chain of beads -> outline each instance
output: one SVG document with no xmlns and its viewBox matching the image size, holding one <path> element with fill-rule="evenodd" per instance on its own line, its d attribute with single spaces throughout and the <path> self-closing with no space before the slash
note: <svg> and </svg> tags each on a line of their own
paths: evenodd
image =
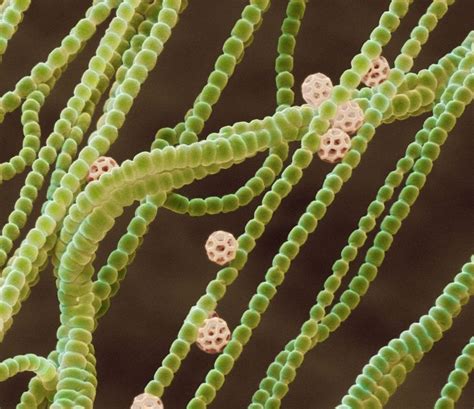
<svg viewBox="0 0 474 409">
<path fill-rule="evenodd" d="M 375 225 L 375 220 L 382 212 L 384 208 L 383 203 L 391 198 L 394 187 L 388 186 L 393 183 L 397 185 L 401 182 L 404 172 L 399 172 L 402 170 L 407 171 L 414 162 L 404 158 L 399 161 L 400 171 L 392 172 L 386 180 L 387 184 L 379 190 L 376 201 L 369 206 L 369 213 L 361 219 L 359 224 L 360 228 L 349 237 L 349 245 L 344 248 L 341 254 L 343 258 L 337 261 L 333 267 L 333 275 L 328 278 L 325 283 L 325 290 L 320 292 L 317 297 L 318 303 L 311 310 L 311 318 L 302 326 L 301 335 L 287 345 L 285 351 L 278 356 L 274 364 L 269 367 L 268 376 L 262 381 L 260 391 L 254 395 L 255 408 L 259 407 L 257 403 L 265 400 L 268 393 L 272 394 L 272 389 L 278 388 L 277 397 L 272 401 L 272 405 L 279 405 L 279 399 L 286 394 L 285 384 L 293 379 L 296 370 L 301 363 L 305 352 L 314 347 L 318 339 L 326 339 L 330 331 L 334 331 L 349 314 L 351 309 L 355 308 L 358 304 L 361 296 L 367 291 L 369 281 L 365 277 L 354 279 L 349 286 L 351 288 L 341 295 L 342 302 L 336 305 L 328 316 L 324 317 L 324 307 L 331 303 L 335 292 L 338 288 L 343 277 L 347 273 L 350 261 L 357 257 L 357 248 L 363 245 L 367 234 Z M 316 333 L 311 336 L 312 340 L 309 344 L 307 350 L 300 351 L 302 354 L 298 360 L 291 362 L 288 353 L 294 354 L 298 340 L 308 335 L 310 327 Z M 388 248 L 393 240 L 393 237 L 385 237 L 388 232 L 384 232 L 375 237 L 377 245 L 381 243 Z M 373 253 L 380 250 L 376 248 L 367 252 L 366 264 L 361 267 L 367 271 L 374 258 Z M 405 188 L 403 198 L 410 193 L 411 205 L 418 195 L 414 195 L 410 188 Z M 285 381 L 280 378 L 278 382 L 278 375 L 294 374 Z M 409 148 L 408 152 L 416 152 L 415 145 Z M 370 266 L 376 272 L 376 265 Z M 317 324 L 322 318 L 322 324 Z M 272 379 L 276 375 L 276 380 Z"/>
<path fill-rule="evenodd" d="M 434 405 L 434 409 L 441 409 L 453 407 L 460 397 L 463 389 L 468 382 L 470 374 L 474 368 L 474 337 L 472 337 L 467 345 L 463 349 L 461 355 L 455 360 L 455 369 L 452 370 L 448 377 L 448 381 L 441 391 L 441 395 Z"/>
<path fill-rule="evenodd" d="M 453 318 L 455 318 L 474 292 L 474 263 L 470 262 L 464 265 L 461 272 L 455 276 L 454 280 L 445 287 L 441 296 L 437 298 L 434 306 L 429 310 L 428 314 L 423 315 L 418 322 L 412 324 L 408 330 L 402 332 L 400 337 L 392 340 L 369 360 L 369 364 L 363 367 L 363 372 L 356 379 L 356 383 L 350 388 L 337 409 L 362 409 L 368 407 L 383 407 L 399 385 L 403 383 L 407 375 L 424 356 L 452 325 Z M 455 397 L 457 386 L 455 382 L 452 388 L 442 389 Z M 466 369 L 472 368 L 472 361 Z"/>
<path fill-rule="evenodd" d="M 447 136 L 474 92 L 472 44 L 474 33 L 470 34 L 463 44 L 427 70 L 406 74 L 429 34 L 454 0 L 435 0 L 411 34 L 386 81 L 375 88 L 356 89 L 407 12 L 410 0 L 392 0 L 380 23 L 325 102 L 319 108 L 293 107 L 293 57 L 295 42 L 306 5 L 304 0 L 289 0 L 278 46 L 276 65 L 277 113 L 270 117 L 225 127 L 198 143 L 198 137 L 236 67 L 261 24 L 263 15 L 270 5 L 270 0 L 251 0 L 236 23 L 208 81 L 181 124 L 158 131 L 150 153 L 145 152 L 100 176 L 99 180 L 82 189 L 91 165 L 113 145 L 137 94 L 155 63 L 188 1 L 172 0 L 97 0 L 44 63 L 40 63 L 10 91 L 0 97 L 0 118 L 22 106 L 23 147 L 15 157 L 0 165 L 0 181 L 11 179 L 31 165 L 32 169 L 0 237 L 0 338 L 4 336 L 51 255 L 56 270 L 61 316 L 57 347 L 46 359 L 32 355 L 19 356 L 0 363 L 0 381 L 25 370 L 36 374 L 21 398 L 20 409 L 49 405 L 55 409 L 71 407 L 92 408 L 97 384 L 92 334 L 108 307 L 160 207 L 195 216 L 233 211 L 246 205 L 271 185 L 239 239 L 234 261 L 219 271 L 188 315 L 155 377 L 136 400 L 137 407 L 146 407 L 149 398 L 161 409 L 161 397 L 206 321 L 220 318 L 209 316 L 235 279 L 284 198 L 290 193 L 318 151 L 320 141 L 342 104 L 357 103 L 366 116 L 344 159 L 327 176 L 320 191 L 290 233 L 232 335 L 212 369 L 188 405 L 189 409 L 202 409 L 211 403 L 281 284 L 293 260 L 357 165 L 379 125 L 434 109 L 432 115 L 387 180 L 333 267 L 333 275 L 329 278 L 300 334 L 277 358 L 251 404 L 252 409 L 278 407 L 306 353 L 344 321 L 366 291 L 403 220 L 407 216 Z M 401 364 L 379 370 L 364 387 L 362 393 L 357 384 L 344 399 L 342 408 L 365 407 L 376 396 L 383 404 L 394 391 L 392 377 L 409 371 L 437 337 L 435 320 L 444 332 L 448 313 L 457 314 L 446 297 L 460 297 L 460 305 L 472 291 L 471 264 L 456 283 L 464 288 L 449 286 L 430 319 L 423 317 L 420 324 L 428 335 L 415 328 L 406 349 L 395 341 Z M 115 13 L 93 59 L 41 149 L 39 110 L 68 66 L 114 9 Z M 269 153 L 262 166 L 237 192 L 218 197 L 189 199 L 173 191 L 265 151 Z M 328 315 L 324 313 L 352 261 L 406 173 L 413 169 L 405 186 L 385 218 L 361 269 Z M 126 207 L 141 201 L 124 235 L 93 281 L 95 273 L 92 263 L 96 249 Z M 30 4 L 28 0 L 5 0 L 0 6 L 0 59 Z M 14 241 L 19 237 L 49 170 L 55 166 L 41 216 L 11 257 Z M 99 102 L 115 75 L 103 113 L 85 148 L 79 149 Z M 450 384 L 443 390 L 441 399 L 453 399 L 461 393 Z M 300 141 L 289 165 L 282 167 L 289 151 L 289 142 Z M 457 373 L 452 381 L 460 391 L 466 378 Z M 381 359 L 394 358 L 383 349 Z"/>
</svg>

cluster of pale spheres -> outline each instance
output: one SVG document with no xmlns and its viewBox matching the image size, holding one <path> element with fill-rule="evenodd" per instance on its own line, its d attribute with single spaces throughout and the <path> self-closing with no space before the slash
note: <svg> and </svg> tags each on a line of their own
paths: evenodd
<svg viewBox="0 0 474 409">
<path fill-rule="evenodd" d="M 351 148 L 351 140 L 350 136 L 355 134 L 362 125 L 364 117 L 363 111 L 355 101 L 348 101 L 338 107 L 335 117 L 331 122 L 331 128 L 322 136 L 318 155 L 324 162 L 335 163 L 343 159 L 346 153 Z M 218 354 L 225 348 L 231 337 L 231 332 L 225 320 L 219 317 L 216 312 L 212 312 L 199 329 L 196 344 L 202 351 L 211 354 Z M 216 231 L 210 235 L 206 242 L 205 247 L 209 260 L 222 266 L 235 259 L 238 243 L 233 234 L 223 231 Z M 317 108 L 330 97 L 333 87 L 331 79 L 322 73 L 316 73 L 308 76 L 302 84 L 302 97 L 311 107 Z M 370 87 L 375 87 L 387 79 L 390 69 L 387 60 L 381 56 L 372 61 L 370 70 L 362 79 L 363 83 Z M 96 181 L 105 173 L 109 172 L 119 164 L 112 158 L 101 156 L 91 165 L 88 176 L 88 182 Z M 131 409 L 165 409 L 161 399 L 149 393 L 143 393 L 135 397 Z"/>
<path fill-rule="evenodd" d="M 322 160 L 331 163 L 336 163 L 343 159 L 346 153 L 351 148 L 351 140 L 350 136 L 355 134 L 362 125 L 364 117 L 363 111 L 355 101 L 348 101 L 338 107 L 335 118 L 331 122 L 331 128 L 322 136 L 318 155 Z M 302 94 L 305 101 L 313 107 L 317 108 L 325 101 L 329 99 L 333 86 L 331 79 L 322 73 L 316 73 L 308 76 L 304 81 L 302 85 Z M 390 69 L 388 62 L 382 55 L 371 62 L 371 66 L 366 75 L 362 78 L 362 82 L 369 87 L 375 87 L 387 79 Z"/>
</svg>

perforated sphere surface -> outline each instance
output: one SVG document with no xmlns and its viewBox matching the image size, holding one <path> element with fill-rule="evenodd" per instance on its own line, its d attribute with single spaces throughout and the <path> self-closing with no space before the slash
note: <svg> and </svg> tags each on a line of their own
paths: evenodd
<svg viewBox="0 0 474 409">
<path fill-rule="evenodd" d="M 236 252 L 238 245 L 237 241 L 234 236 L 230 233 L 223 231 L 216 231 L 210 235 L 206 242 L 205 247 L 208 257 L 212 261 L 220 265 L 223 265 L 231 261 L 235 258 Z"/>
<path fill-rule="evenodd" d="M 89 182 L 97 180 L 104 174 L 110 171 L 114 168 L 118 167 L 117 161 L 110 157 L 102 156 L 98 158 L 91 164 L 87 178 Z"/>
<path fill-rule="evenodd" d="M 161 398 L 169 409 L 364 408 L 373 404 L 390 409 L 451 407 L 473 409 L 473 380 L 465 382 L 474 362 L 473 309 L 467 299 L 474 294 L 474 259 L 472 255 L 472 181 L 474 66 L 471 2 L 445 0 L 366 2 L 289 0 L 285 2 L 262 0 L 208 1 L 150 0 L 0 0 L 0 192 L 0 342 L 0 408 L 102 409 L 130 407 L 135 396 L 144 392 Z M 327 166 L 317 157 L 321 140 L 338 106 L 352 98 L 365 111 L 365 118 L 341 164 Z M 232 328 L 232 339 L 218 356 L 206 355 L 195 345 L 199 328 L 216 308 Z M 239 244 L 235 260 L 221 268 L 207 259 L 204 249 L 206 236 L 218 229 L 234 232 Z M 319 106 L 303 105 L 300 87 L 307 73 L 323 71 L 334 81 L 330 99 Z M 386 81 L 371 89 L 359 83 L 379 54 L 389 57 L 392 73 Z M 90 165 L 101 155 L 113 156 L 121 166 L 86 184 Z"/>
<path fill-rule="evenodd" d="M 144 393 L 137 396 L 136 396 L 130 409 L 164 409 L 164 406 L 160 398 L 157 397 L 153 395 L 146 393 Z"/>
<path fill-rule="evenodd" d="M 380 84 L 385 81 L 388 77 L 390 73 L 390 66 L 386 58 L 382 56 L 379 56 L 371 62 L 371 66 L 368 72 L 363 76 L 362 81 L 364 84 L 370 87 L 374 87 Z"/>
<path fill-rule="evenodd" d="M 351 144 L 351 140 L 348 134 L 337 128 L 330 128 L 321 138 L 320 147 L 318 152 L 318 156 L 323 160 L 330 163 L 334 163 L 338 162 L 343 159 L 346 153 L 350 148 Z"/>
<path fill-rule="evenodd" d="M 205 320 L 204 325 L 199 328 L 198 333 L 198 337 L 196 343 L 199 348 L 209 354 L 215 354 L 221 352 L 230 340 L 231 334 L 230 330 L 226 322 L 222 318 L 214 317 Z"/>
<path fill-rule="evenodd" d="M 319 107 L 321 103 L 328 99 L 333 88 L 332 82 L 330 78 L 324 74 L 320 73 L 316 73 L 308 76 L 304 81 L 301 86 L 303 99 L 309 104 L 315 107 Z"/>
<path fill-rule="evenodd" d="M 331 122 L 332 127 L 340 129 L 346 133 L 350 135 L 354 134 L 359 130 L 363 123 L 364 117 L 363 111 L 358 104 L 354 101 L 348 101 L 348 102 L 341 104 L 337 110 L 336 116 Z"/>
</svg>

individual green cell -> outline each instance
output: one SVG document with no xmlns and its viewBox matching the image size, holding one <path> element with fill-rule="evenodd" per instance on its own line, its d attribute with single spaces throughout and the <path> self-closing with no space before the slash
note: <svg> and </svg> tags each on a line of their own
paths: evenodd
<svg viewBox="0 0 474 409">
<path fill-rule="evenodd" d="M 196 198 L 189 201 L 188 210 L 188 211 L 191 216 L 201 216 L 205 214 L 207 210 L 206 203 L 205 199 Z"/>
<path fill-rule="evenodd" d="M 425 27 L 428 31 L 432 31 L 435 27 L 438 21 L 435 15 L 431 13 L 427 13 L 421 17 L 419 23 L 420 27 Z"/>
<path fill-rule="evenodd" d="M 218 390 L 221 388 L 223 384 L 225 379 L 223 373 L 216 369 L 211 369 L 208 373 L 206 377 L 206 383 L 211 386 Z"/>
<path fill-rule="evenodd" d="M 244 18 L 239 20 L 238 20 L 231 32 L 231 35 L 238 38 L 243 42 L 247 41 L 251 38 L 253 31 L 253 26 L 252 22 Z"/>
<path fill-rule="evenodd" d="M 229 37 L 225 42 L 223 46 L 223 52 L 226 54 L 232 55 L 233 57 L 237 58 L 243 53 L 244 49 L 243 41 L 241 39 L 234 37 Z"/>
<path fill-rule="evenodd" d="M 192 325 L 191 323 L 187 323 L 185 322 L 182 327 L 178 335 L 180 339 L 181 339 L 189 343 L 192 343 L 197 337 L 197 330 L 196 326 Z M 176 351 L 171 351 L 176 353 L 178 354 Z"/>
<path fill-rule="evenodd" d="M 197 390 L 195 394 L 208 403 L 212 402 L 216 395 L 216 389 L 210 385 L 206 384 L 201 384 Z"/>
<path fill-rule="evenodd" d="M 257 311 L 254 311 L 248 310 L 243 314 L 242 319 L 242 325 L 246 326 L 252 329 L 256 328 L 260 322 L 261 316 Z"/>
<path fill-rule="evenodd" d="M 341 256 L 344 260 L 349 261 L 350 261 L 354 260 L 357 255 L 357 248 L 350 245 L 346 245 L 341 252 Z"/>
<path fill-rule="evenodd" d="M 365 75 L 368 71 L 370 67 L 371 62 L 370 58 L 365 55 L 361 54 L 359 54 L 352 59 L 351 64 L 352 68 L 357 75 L 361 76 Z"/>
<path fill-rule="evenodd" d="M 209 284 L 206 289 L 206 292 L 216 299 L 221 299 L 224 295 L 226 291 L 226 287 L 223 283 L 218 280 L 212 280 Z"/>
<path fill-rule="evenodd" d="M 225 353 L 223 353 L 217 358 L 215 362 L 215 366 L 216 370 L 224 374 L 225 375 L 229 373 L 232 369 L 234 362 L 233 358 L 229 355 Z"/>
<path fill-rule="evenodd" d="M 334 296 L 335 295 L 331 292 L 326 290 L 323 290 L 318 293 L 317 300 L 318 304 L 320 304 L 324 306 L 328 306 L 329 305 L 333 302 Z M 314 319 L 313 315 L 310 316 Z"/>
</svg>

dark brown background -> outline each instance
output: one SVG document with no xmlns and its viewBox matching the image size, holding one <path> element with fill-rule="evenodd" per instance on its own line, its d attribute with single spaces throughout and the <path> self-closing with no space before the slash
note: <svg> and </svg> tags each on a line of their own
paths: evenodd
<svg viewBox="0 0 474 409">
<path fill-rule="evenodd" d="M 370 356 L 427 311 L 444 287 L 471 256 L 474 221 L 473 173 L 472 169 L 474 109 L 470 106 L 450 136 L 416 205 L 399 233 L 374 284 L 350 319 L 328 340 L 308 355 L 284 403 L 284 408 L 335 408 Z M 194 219 L 160 211 L 121 289 L 95 335 L 99 380 L 96 408 L 126 408 L 152 376 L 175 337 L 183 319 L 218 269 L 206 259 L 202 246 L 209 232 L 221 228 L 239 234 L 257 205 L 258 200 L 232 214 Z M 234 409 L 246 407 L 266 368 L 287 341 L 295 336 L 337 255 L 376 191 L 427 115 L 380 128 L 362 162 L 292 266 L 285 281 L 212 407 Z M 158 127 L 172 126 L 181 119 L 206 80 L 223 43 L 246 2 L 242 0 L 192 0 L 142 91 L 110 154 L 120 161 L 148 148 Z M 369 34 L 389 1 L 310 1 L 296 49 L 295 76 L 298 85 L 309 73 L 320 71 L 329 74 L 335 82 Z M 274 112 L 274 63 L 277 36 L 286 5 L 285 1 L 275 1 L 252 45 L 218 104 L 205 132 L 237 121 L 263 117 Z M 43 61 L 87 8 L 89 1 L 34 1 L 0 66 L 1 93 L 11 88 L 37 61 Z M 234 327 L 269 265 L 276 250 L 320 185 L 331 166 L 315 160 L 294 192 L 287 198 L 258 244 L 247 265 L 219 307 L 219 313 Z M 388 405 L 387 409 L 432 408 L 460 350 L 474 333 L 474 310 L 470 304 L 455 322 L 453 327 L 416 368 Z M 30 352 L 45 355 L 54 348 L 59 316 L 53 276 L 48 267 L 0 348 L 0 359 Z M 416 63 L 415 71 L 434 62 L 465 39 L 473 20 L 472 2 L 465 0 L 456 3 L 432 36 Z M 193 349 L 164 397 L 167 409 L 183 408 L 211 366 L 215 358 Z M 42 132 L 47 135 L 87 64 L 103 32 L 103 28 L 71 66 L 41 112 Z M 234 190 L 252 174 L 263 158 L 259 158 L 185 189 L 190 196 L 228 193 Z M 0 128 L 0 160 L 9 159 L 21 147 L 19 113 L 13 113 Z M 429 2 L 417 0 L 385 53 L 391 62 Z M 0 407 L 13 409 L 30 376 L 24 373 L 0 385 Z M 24 179 L 24 174 L 2 185 L 0 222 L 5 223 Z M 133 210 L 129 210 L 117 224 L 96 260 L 99 267 L 124 230 Z M 469 383 L 457 409 L 472 409 L 474 404 L 474 382 Z M 350 274 L 356 273 L 357 261 Z"/>
</svg>

